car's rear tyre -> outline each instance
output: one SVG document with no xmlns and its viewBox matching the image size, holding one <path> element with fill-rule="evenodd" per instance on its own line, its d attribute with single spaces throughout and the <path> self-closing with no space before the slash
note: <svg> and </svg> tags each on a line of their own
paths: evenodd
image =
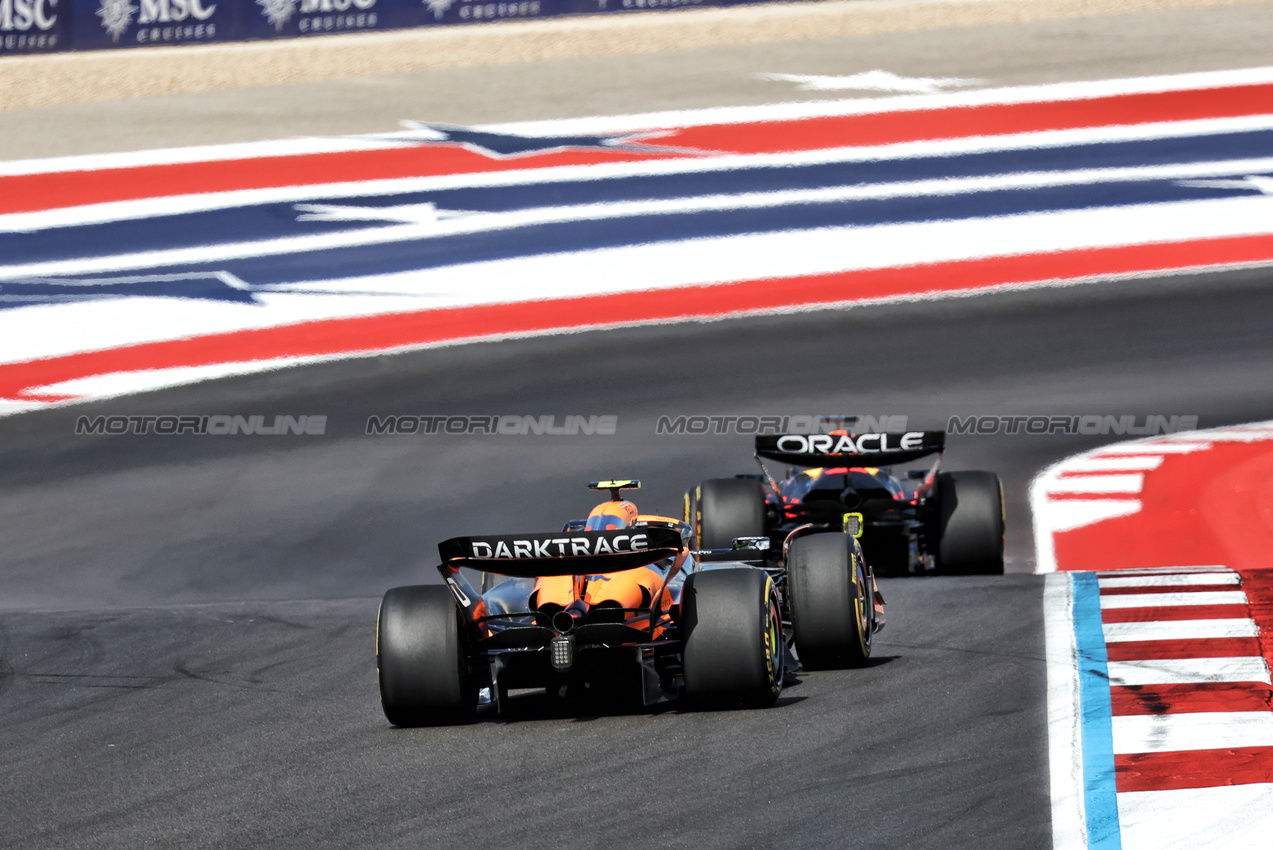
<svg viewBox="0 0 1273 850">
<path fill-rule="evenodd" d="M 802 665 L 809 669 L 860 666 L 866 663 L 871 654 L 874 625 L 874 605 L 873 590 L 864 559 L 851 537 L 842 533 L 818 533 L 796 538 L 788 549 L 788 591 L 796 646 Z"/>
<path fill-rule="evenodd" d="M 455 599 L 447 587 L 439 585 L 395 587 L 385 594 L 378 614 L 377 637 L 377 661 L 380 697 L 385 715 L 392 724 L 399 726 L 454 724 L 468 722 L 476 711 L 477 693 L 468 673 L 464 640 Z"/>
<path fill-rule="evenodd" d="M 718 549 L 729 548 L 735 538 L 765 536 L 765 491 L 761 482 L 751 478 L 719 478 L 705 480 L 694 490 L 689 501 L 692 515 L 686 519 L 694 529 L 696 547 L 702 549 Z"/>
<path fill-rule="evenodd" d="M 1001 482 L 996 474 L 983 471 L 941 473 L 937 478 L 937 494 L 939 515 L 937 567 L 946 573 L 959 574 L 1002 574 L 1004 570 L 1004 508 Z"/>
<path fill-rule="evenodd" d="M 682 590 L 680 624 L 684 642 L 683 660 L 685 691 L 692 705 L 703 707 L 764 707 L 775 703 L 783 685 L 783 629 L 777 594 L 772 579 L 763 571 L 745 568 L 704 571 L 690 575 Z"/>
</svg>

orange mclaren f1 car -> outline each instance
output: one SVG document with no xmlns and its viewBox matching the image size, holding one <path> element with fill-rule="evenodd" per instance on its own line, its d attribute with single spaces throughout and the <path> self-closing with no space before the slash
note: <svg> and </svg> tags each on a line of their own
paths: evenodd
<svg viewBox="0 0 1273 850">
<path fill-rule="evenodd" d="M 594 481 L 589 488 L 610 491 L 610 499 L 557 532 L 451 538 L 439 544 L 443 584 L 400 587 L 386 592 L 377 619 L 377 660 L 380 697 L 386 717 L 395 725 L 408 726 L 466 722 L 474 716 L 481 695 L 503 711 L 511 689 L 544 688 L 557 695 L 638 692 L 645 705 L 685 697 L 692 705 L 771 706 L 805 657 L 805 666 L 849 666 L 866 662 L 874 634 L 884 626 L 883 601 L 856 539 L 841 532 L 793 534 L 775 558 L 768 538 L 738 538 L 715 550 L 691 549 L 692 528 L 680 519 L 641 514 L 620 492 L 639 487 L 639 481 Z M 481 572 L 480 590 L 465 575 L 465 569 Z"/>
</svg>

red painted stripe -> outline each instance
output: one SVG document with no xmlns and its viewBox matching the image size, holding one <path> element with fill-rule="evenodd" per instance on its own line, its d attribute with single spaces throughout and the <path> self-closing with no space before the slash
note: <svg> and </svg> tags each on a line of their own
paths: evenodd
<svg viewBox="0 0 1273 850">
<path fill-rule="evenodd" d="M 862 146 L 890 144 L 921 139 L 945 139 L 1069 129 L 1111 125 L 1127 125 L 1261 114 L 1273 100 L 1273 85 L 1261 84 L 1223 88 L 1111 96 L 1075 100 L 963 107 L 809 119 L 796 121 L 737 126 L 706 126 L 683 129 L 673 137 L 661 137 L 658 143 L 745 153 L 779 150 L 800 150 L 849 145 Z"/>
<path fill-rule="evenodd" d="M 1273 85 L 1261 85 L 1102 97 L 1065 101 L 964 107 L 683 128 L 650 142 L 671 147 L 687 147 L 711 152 L 755 153 L 888 144 L 911 141 L 1241 116 L 1259 114 L 1273 99 Z M 615 150 L 564 151 L 509 159 L 492 159 L 457 146 L 432 145 L 395 149 L 289 156 L 0 177 L 0 214 L 106 202 L 210 192 L 463 173 L 484 173 L 519 169 L 692 156 L 680 154 L 638 154 Z"/>
<path fill-rule="evenodd" d="M 330 320 L 143 344 L 0 366 L 0 398 L 18 399 L 28 389 L 94 375 L 291 357 L 336 356 L 464 339 L 562 329 L 714 316 L 806 305 L 834 304 L 868 299 L 962 291 L 1001 285 L 1182 268 L 1205 264 L 1273 262 L 1273 235 L 978 259 L 959 262 L 862 271 L 780 280 L 768 279 L 727 284 L 510 304 L 502 304 Z"/>
<path fill-rule="evenodd" d="M 1222 584 L 1218 582 L 1214 584 L 1202 585 L 1166 586 L 1161 585 L 1151 586 L 1123 587 L 1100 587 L 1100 595 L 1105 596 L 1113 596 L 1168 593 L 1211 592 L 1230 590 L 1241 590 L 1240 586 L 1229 583 Z"/>
<path fill-rule="evenodd" d="M 1202 451 L 1165 455 L 1161 466 L 1146 477 L 1139 499 L 1143 508 L 1137 513 L 1054 534 L 1054 547 L 1058 565 L 1082 568 L 1098 557 L 1103 570 L 1158 564 L 1225 564 L 1242 574 L 1262 572 L 1272 566 L 1268 546 L 1270 530 L 1267 506 L 1273 502 L 1273 441 L 1244 442 L 1220 441 Z M 1209 435 L 1203 430 L 1197 438 L 1205 443 Z"/>
<path fill-rule="evenodd" d="M 1109 661 L 1256 656 L 1261 655 L 1259 640 L 1253 637 L 1228 638 L 1161 640 L 1115 642 L 1107 644 L 1107 656 Z"/>
<path fill-rule="evenodd" d="M 1257 450 L 1254 446 L 1238 476 L 1240 480 L 1228 491 L 1232 500 L 1243 502 L 1244 515 L 1238 513 L 1237 520 L 1259 517 L 1264 527 L 1255 529 L 1241 528 L 1230 537 L 1231 545 L 1245 550 L 1246 560 L 1269 563 L 1269 535 L 1273 520 L 1273 456 L 1266 442 Z M 1260 633 L 1259 639 L 1263 656 L 1273 670 L 1273 569 L 1241 569 L 1244 590 L 1248 598 L 1248 607 Z"/>
<path fill-rule="evenodd" d="M 1133 715 L 1252 711 L 1267 711 L 1273 709 L 1273 687 L 1260 683 L 1200 683 L 1190 684 L 1127 686 L 1111 686 L 1112 715 L 1116 716 Z"/>
<path fill-rule="evenodd" d="M 1233 604 L 1234 605 L 1169 606 L 1115 609 L 1102 609 L 1102 621 L 1110 623 L 1232 618 L 1246 618 L 1250 617 L 1247 605 Z"/>
<path fill-rule="evenodd" d="M 535 168 L 655 159 L 673 159 L 688 156 L 621 153 L 606 151 L 565 151 L 522 158 L 492 159 L 458 146 L 430 146 L 270 157 L 212 162 L 201 162 L 0 177 L 0 214 L 149 198 L 217 192 L 469 173 L 488 173 Z"/>
<path fill-rule="evenodd" d="M 1238 785 L 1273 782 L 1273 746 L 1234 749 L 1130 754 L 1115 755 L 1116 787 L 1118 792 L 1153 791 Z"/>
</svg>

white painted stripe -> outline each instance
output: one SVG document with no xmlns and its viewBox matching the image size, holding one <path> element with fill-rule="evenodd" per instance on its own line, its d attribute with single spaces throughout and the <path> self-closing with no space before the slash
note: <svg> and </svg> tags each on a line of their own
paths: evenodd
<svg viewBox="0 0 1273 850">
<path fill-rule="evenodd" d="M 1263 656 L 1242 656 L 1227 658 L 1158 659 L 1108 662 L 1110 685 L 1127 686 L 1158 684 L 1191 684 L 1233 682 L 1257 682 L 1270 683 L 1269 671 Z"/>
<path fill-rule="evenodd" d="M 149 369 L 127 372 L 116 372 L 67 381 L 32 389 L 28 394 L 33 397 L 48 396 L 54 397 L 75 396 L 97 399 L 109 398 L 194 383 L 226 377 L 272 371 L 341 358 L 322 356 L 278 358 L 258 361 L 217 363 L 194 367 L 178 367 L 163 369 Z M 391 354 L 394 349 L 386 349 L 375 353 Z"/>
<path fill-rule="evenodd" d="M 1193 591 L 1195 592 L 1113 595 L 1101 595 L 1101 609 L 1114 609 L 1175 606 L 1227 605 L 1246 604 L 1247 598 L 1243 591 Z"/>
<path fill-rule="evenodd" d="M 1102 624 L 1106 643 L 1139 641 L 1217 639 L 1226 638 L 1255 637 L 1260 633 L 1254 621 L 1248 618 L 1233 618 L 1229 619 L 1215 619 L 1113 623 Z"/>
<path fill-rule="evenodd" d="M 1148 715 L 1120 715 L 1112 718 L 1114 749 L 1115 754 L 1201 750 L 1273 746 L 1273 712 L 1263 711 L 1223 712 Z"/>
<path fill-rule="evenodd" d="M 663 288 L 826 273 L 983 257 L 1011 246 L 1014 253 L 1099 247 L 1097 243 L 1144 244 L 1185 232 L 1193 239 L 1219 231 L 1266 226 L 1273 233 L 1273 198 L 1264 197 L 970 220 L 807 230 L 652 243 L 563 254 L 549 254 L 285 287 L 286 291 L 258 296 L 268 309 L 245 309 L 238 304 L 219 305 L 175 299 L 116 299 L 0 312 L 0 362 L 13 362 L 150 341 L 340 317 L 639 291 L 656 292 Z M 94 258 L 7 267 L 0 276 L 11 277 L 107 272 L 175 262 L 223 262 L 230 255 L 261 256 L 308 248 L 420 238 L 436 231 L 424 226 L 399 224 L 367 233 L 357 232 L 229 246 L 136 254 L 107 262 Z"/>
<path fill-rule="evenodd" d="M 1057 850 L 1083 850 L 1087 847 L 1081 733 L 1077 656 L 1072 611 L 1072 578 L 1069 574 L 1054 574 L 1046 576 L 1043 595 L 1048 696 L 1047 700 L 1050 786 L 1051 790 L 1053 845 Z"/>
<path fill-rule="evenodd" d="M 1188 453 L 1209 450 L 1213 442 L 1210 432 L 1206 432 L 1205 437 L 1196 432 L 1187 432 L 1182 435 L 1164 435 L 1148 438 L 1139 445 L 1145 449 L 1168 452 Z"/>
<path fill-rule="evenodd" d="M 1212 437 L 1215 441 L 1236 442 L 1255 442 L 1273 440 L 1273 429 L 1264 429 L 1233 428 L 1218 430 Z"/>
<path fill-rule="evenodd" d="M 1143 486 L 1143 474 L 1103 475 L 1086 475 L 1066 477 L 1064 469 L 1060 476 L 1049 483 L 1046 490 L 1050 494 L 1062 494 L 1066 493 L 1081 494 L 1085 493 L 1102 494 L 1139 493 Z"/>
<path fill-rule="evenodd" d="M 373 135 L 343 137 L 311 137 L 160 149 L 21 160 L 0 163 L 0 177 L 21 176 L 36 174 L 130 168 L 154 165 L 169 165 L 277 157 L 392 149 L 413 146 L 404 141 Z"/>
<path fill-rule="evenodd" d="M 1133 568 L 1113 570 L 1098 571 L 1098 576 L 1105 577 L 1182 573 L 1213 572 L 1233 572 L 1229 567 L 1217 565 L 1207 565 L 1201 566 L 1192 565 L 1188 566 L 1173 566 Z"/>
<path fill-rule="evenodd" d="M 1180 573 L 1134 576 L 1102 577 L 1098 579 L 1099 587 L 1105 588 L 1192 586 L 1223 585 L 1238 585 L 1242 582 L 1238 574 L 1231 572 Z"/>
<path fill-rule="evenodd" d="M 1147 444 L 1143 445 L 1136 442 L 1117 444 L 1113 447 L 1096 452 L 1090 456 L 1098 458 L 1116 456 L 1184 454 L 1207 450 L 1211 447 L 1211 443 L 1196 439 L 1196 432 L 1190 432 L 1193 439 L 1189 442 Z"/>
<path fill-rule="evenodd" d="M 1158 468 L 1164 460 L 1161 456 L 1146 455 L 1133 457 L 1081 457 L 1072 461 L 1063 462 L 1062 471 L 1067 472 L 1115 472 L 1146 471 Z"/>
<path fill-rule="evenodd" d="M 1273 784 L 1261 783 L 1207 788 L 1119 793 L 1118 803 L 1122 850 L 1245 850 L 1269 846 L 1273 830 Z"/>
<path fill-rule="evenodd" d="M 1133 499 L 1063 499 L 1049 501 L 1046 514 L 1036 511 L 1036 517 L 1043 515 L 1047 516 L 1049 533 L 1071 530 L 1105 520 L 1137 513 L 1141 508 L 1141 502 Z"/>
<path fill-rule="evenodd" d="M 1273 68 L 1251 69 L 990 89 L 969 92 L 716 108 L 484 125 L 474 129 L 537 136 L 617 133 L 696 126 L 795 120 L 914 110 L 1085 99 L 1131 94 L 1202 89 L 1273 82 Z M 0 164 L 0 176 L 143 166 L 158 163 L 169 164 L 376 148 L 410 142 L 412 130 L 348 138 L 293 139 L 276 141 L 26 160 Z"/>
</svg>

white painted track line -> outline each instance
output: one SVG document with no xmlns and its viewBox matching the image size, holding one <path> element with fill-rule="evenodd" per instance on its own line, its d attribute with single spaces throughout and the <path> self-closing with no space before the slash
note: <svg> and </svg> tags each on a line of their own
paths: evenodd
<svg viewBox="0 0 1273 850">
<path fill-rule="evenodd" d="M 1259 631 L 1254 621 L 1248 618 L 1233 618 L 1229 619 L 1213 619 L 1116 623 L 1103 624 L 1104 637 L 1107 643 L 1138 641 L 1217 639 L 1258 636 Z"/>
<path fill-rule="evenodd" d="M 1209 572 L 1233 572 L 1229 567 L 1216 565 L 1192 565 L 1190 566 L 1155 567 L 1123 569 L 1108 571 L 1098 571 L 1097 576 L 1102 577 L 1119 577 L 1149 575 Z"/>
<path fill-rule="evenodd" d="M 1149 471 L 1157 468 L 1162 464 L 1163 460 L 1162 456 L 1148 455 L 1131 457 L 1103 457 L 1083 458 L 1066 464 L 1065 472 L 1118 472 Z"/>
<path fill-rule="evenodd" d="M 1061 477 L 1050 483 L 1047 488 L 1048 493 L 1139 493 L 1143 486 L 1143 474 L 1105 475 L 1083 475 L 1066 477 L 1063 472 Z"/>
<path fill-rule="evenodd" d="M 1083 759 L 1081 740 L 1082 709 L 1076 651 L 1076 639 L 1072 608 L 1073 604 L 1072 575 L 1065 573 L 1054 573 L 1046 576 L 1043 597 L 1047 669 L 1049 745 L 1048 765 L 1052 800 L 1053 847 L 1057 850 L 1084 850 L 1088 847 L 1085 808 Z"/>
<path fill-rule="evenodd" d="M 1273 746 L 1273 713 L 1262 711 L 1248 712 L 1223 712 L 1117 716 L 1113 718 L 1113 740 L 1115 754 L 1224 749 Z"/>
<path fill-rule="evenodd" d="M 1124 457 L 1140 455 L 1187 454 L 1210 449 L 1211 443 L 1198 441 L 1186 442 L 1120 445 L 1098 451 L 1092 456 L 1097 457 Z"/>
<path fill-rule="evenodd" d="M 1273 841 L 1273 784 L 1252 784 L 1208 788 L 1118 793 L 1118 804 L 1123 850 L 1232 850 L 1236 848 L 1256 849 L 1269 846 Z"/>
<path fill-rule="evenodd" d="M 1200 591 L 1194 592 L 1117 595 L 1102 595 L 1100 601 L 1101 609 L 1115 609 L 1151 607 L 1222 605 L 1244 605 L 1248 602 L 1245 593 L 1241 591 Z"/>
<path fill-rule="evenodd" d="M 1191 684 L 1233 682 L 1254 682 L 1271 683 L 1269 671 L 1263 656 L 1244 656 L 1240 657 L 1134 660 L 1108 662 L 1109 684 L 1117 686 L 1126 686 L 1160 684 Z M 1273 722 L 1273 713 L 1269 713 L 1270 722 Z"/>
<path fill-rule="evenodd" d="M 1114 577 L 1102 577 L 1098 579 L 1099 587 L 1103 589 L 1138 587 L 1192 586 L 1215 585 L 1240 585 L 1240 576 L 1235 573 L 1195 573 L 1191 574 L 1171 574 L 1148 576 Z"/>
</svg>

